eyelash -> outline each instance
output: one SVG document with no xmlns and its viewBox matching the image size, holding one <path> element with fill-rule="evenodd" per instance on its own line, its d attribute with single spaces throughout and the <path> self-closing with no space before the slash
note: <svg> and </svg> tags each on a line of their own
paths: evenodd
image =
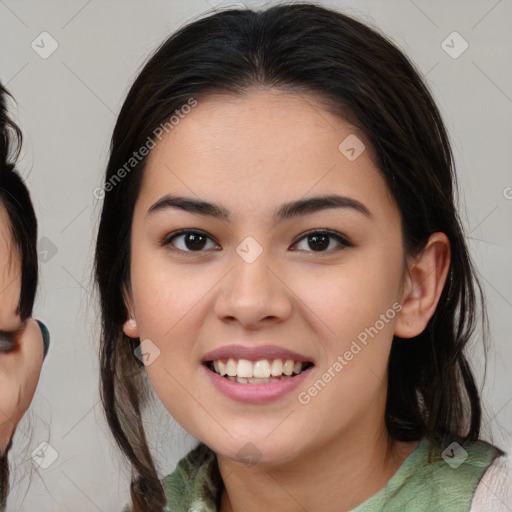
<svg viewBox="0 0 512 512">
<path fill-rule="evenodd" d="M 310 252 L 315 254 L 319 254 L 337 252 L 341 250 L 345 247 L 353 247 L 353 244 L 340 234 L 333 231 L 323 229 L 325 230 L 315 230 L 304 233 L 293 245 L 297 244 L 304 239 L 306 239 L 310 236 L 319 235 L 325 235 L 336 240 L 342 247 L 334 250 L 314 251 L 310 250 L 305 252 Z M 214 240 L 203 231 L 188 229 L 190 230 L 180 230 L 170 234 L 160 241 L 160 245 L 163 247 L 171 244 L 174 239 L 187 234 L 195 234 L 203 236 L 213 241 Z M 187 256 L 193 256 L 202 252 L 206 252 L 203 250 L 193 251 L 189 250 L 185 250 L 174 247 L 172 250 L 178 251 Z"/>
</svg>

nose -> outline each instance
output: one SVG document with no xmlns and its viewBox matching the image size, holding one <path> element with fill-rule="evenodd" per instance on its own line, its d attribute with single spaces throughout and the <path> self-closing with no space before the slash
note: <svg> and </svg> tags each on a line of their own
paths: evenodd
<svg viewBox="0 0 512 512">
<path fill-rule="evenodd" d="M 291 316 L 293 295 L 290 289 L 286 284 L 283 273 L 271 258 L 267 256 L 264 250 L 257 258 L 252 261 L 237 254 L 234 260 L 233 267 L 225 278 L 221 281 L 219 294 L 215 304 L 215 312 L 219 319 L 233 323 L 237 322 L 247 329 L 257 329 L 272 322 L 279 323 L 284 321 Z"/>
</svg>

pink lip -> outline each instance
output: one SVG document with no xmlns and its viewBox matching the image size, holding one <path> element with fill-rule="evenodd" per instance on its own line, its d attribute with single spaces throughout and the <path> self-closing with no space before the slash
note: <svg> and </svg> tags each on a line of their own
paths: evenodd
<svg viewBox="0 0 512 512">
<path fill-rule="evenodd" d="M 238 359 L 246 359 L 252 361 L 256 361 L 264 359 L 281 359 L 285 360 L 290 359 L 295 361 L 316 363 L 312 358 L 278 346 L 272 345 L 250 346 L 233 344 L 221 347 L 205 354 L 201 360 L 203 363 L 220 359 L 225 359 L 229 358 Z"/>
<path fill-rule="evenodd" d="M 308 368 L 297 375 L 279 382 L 258 384 L 248 384 L 234 382 L 210 370 L 206 365 L 202 365 L 215 387 L 226 396 L 233 400 L 248 403 L 258 403 L 267 402 L 278 398 L 290 392 L 296 388 L 308 378 L 310 371 L 313 367 Z"/>
</svg>

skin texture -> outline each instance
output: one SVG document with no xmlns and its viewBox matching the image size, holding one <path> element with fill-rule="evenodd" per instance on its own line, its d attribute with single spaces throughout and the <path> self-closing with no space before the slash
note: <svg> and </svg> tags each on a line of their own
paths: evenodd
<svg viewBox="0 0 512 512">
<path fill-rule="evenodd" d="M 0 452 L 4 452 L 19 422 L 29 407 L 34 395 L 39 378 L 43 361 L 44 345 L 41 331 L 36 321 L 31 318 L 22 323 L 19 315 L 16 311 L 21 289 L 21 261 L 18 253 L 13 246 L 8 215 L 3 205 L 0 204 L 0 330 L 9 331 L 20 329 L 14 349 L 9 352 L 0 354 Z"/>
<path fill-rule="evenodd" d="M 434 233 L 421 257 L 404 267 L 400 214 L 372 160 L 370 143 L 352 125 L 324 110 L 314 97 L 269 89 L 255 89 L 243 97 L 213 95 L 202 100 L 151 152 L 132 221 L 130 288 L 125 297 L 131 318 L 123 328 L 128 336 L 151 340 L 161 352 L 146 368 L 151 383 L 162 403 L 181 426 L 216 452 L 225 487 L 220 510 L 252 512 L 263 510 L 337 512 L 355 507 L 383 487 L 417 443 L 391 443 L 383 423 L 387 384 L 386 364 L 394 334 L 407 339 L 421 333 L 434 312 L 446 279 L 449 263 L 449 241 L 444 233 Z M 230 400 L 213 388 L 199 361 L 207 351 L 236 342 L 252 345 L 274 344 L 300 352 L 317 363 L 301 389 L 266 404 L 244 404 Z M 307 406 L 297 400 L 298 391 L 307 390 L 350 346 L 357 335 L 376 322 L 397 300 L 403 307 Z M 350 209 L 323 210 L 274 225 L 271 214 L 284 202 L 332 193 L 360 200 L 372 213 L 372 219 Z M 171 208 L 146 217 L 147 209 L 161 197 L 170 193 L 219 203 L 233 212 L 231 223 Z M 314 229 L 331 229 L 346 237 L 354 247 L 343 247 L 333 238 L 319 251 L 303 234 Z M 183 235 L 162 247 L 159 241 L 181 228 L 202 230 L 209 237 L 198 253 Z M 337 147 L 351 133 L 366 144 L 366 149 L 355 161 L 349 161 Z M 248 235 L 254 238 L 264 251 L 249 265 L 235 250 Z M 257 463 L 246 466 L 237 454 L 249 441 L 259 450 Z"/>
</svg>

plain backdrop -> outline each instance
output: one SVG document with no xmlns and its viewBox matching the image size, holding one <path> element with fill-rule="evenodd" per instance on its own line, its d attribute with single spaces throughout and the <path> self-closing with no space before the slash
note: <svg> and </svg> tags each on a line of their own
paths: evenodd
<svg viewBox="0 0 512 512">
<path fill-rule="evenodd" d="M 109 435 L 99 402 L 97 358 L 99 315 L 91 279 L 94 241 L 101 204 L 92 191 L 102 183 L 112 129 L 129 87 L 149 54 L 176 29 L 213 8 L 231 6 L 262 7 L 276 2 L 218 2 L 201 0 L 173 1 L 81 0 L 54 1 L 2 0 L 0 4 L 0 79 L 18 100 L 14 115 L 22 127 L 26 141 L 18 167 L 30 188 L 39 223 L 41 279 L 34 314 L 49 325 L 51 344 L 31 410 L 18 427 L 10 457 L 12 464 L 10 510 L 36 511 L 119 511 L 128 498 L 129 472 Z M 417 0 L 330 1 L 320 3 L 356 16 L 385 32 L 406 52 L 424 76 L 440 108 L 451 138 L 460 184 L 460 207 L 471 251 L 484 285 L 493 337 L 483 394 L 485 409 L 483 437 L 508 448 L 512 427 L 511 344 L 512 292 L 512 31 L 512 2 L 508 0 L 435 1 Z M 196 442 L 156 402 L 151 418 L 151 444 L 164 476 Z M 31 454 L 43 443 L 49 443 L 54 455 L 47 468 L 38 465 Z M 483 376 L 483 355 L 476 337 L 471 356 L 480 384 Z"/>
</svg>

